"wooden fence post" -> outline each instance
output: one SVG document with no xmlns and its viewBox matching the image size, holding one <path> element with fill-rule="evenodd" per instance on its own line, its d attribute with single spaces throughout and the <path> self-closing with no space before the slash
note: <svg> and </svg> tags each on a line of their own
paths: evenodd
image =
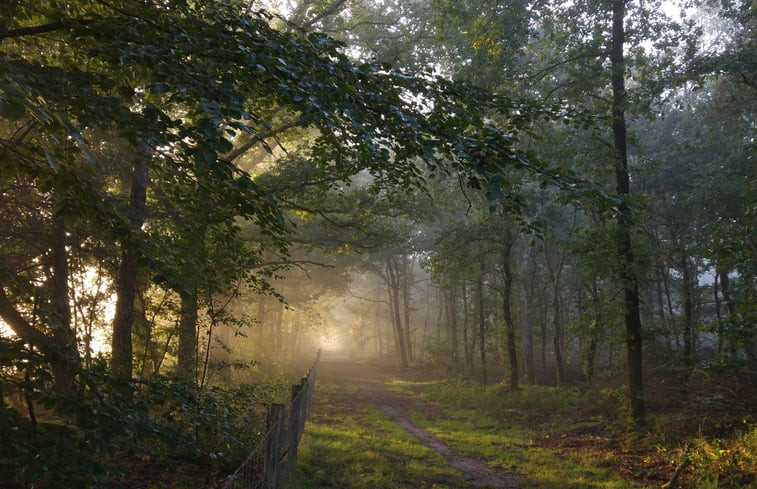
<svg viewBox="0 0 757 489">
<path fill-rule="evenodd" d="M 247 459 L 227 480 L 224 489 L 283 489 L 294 464 L 300 439 L 304 431 L 304 427 L 310 408 L 321 350 L 319 350 L 312 368 L 308 372 L 307 376 L 291 386 L 291 400 L 288 408 L 282 404 L 272 404 L 268 406 L 266 420 L 266 435 Z"/>
<path fill-rule="evenodd" d="M 276 489 L 276 482 L 280 457 L 279 450 L 283 418 L 286 407 L 282 404 L 274 403 L 269 406 L 267 415 L 268 437 L 265 449 L 265 461 L 263 465 L 263 474 L 262 487 L 265 489 Z"/>
</svg>

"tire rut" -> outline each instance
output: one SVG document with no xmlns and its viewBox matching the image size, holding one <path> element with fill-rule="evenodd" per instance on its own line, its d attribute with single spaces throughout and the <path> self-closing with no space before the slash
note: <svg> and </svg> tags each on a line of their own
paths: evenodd
<svg viewBox="0 0 757 489">
<path fill-rule="evenodd" d="M 471 486 L 477 488 L 500 489 L 519 489 L 523 477 L 517 474 L 498 470 L 488 466 L 483 458 L 469 457 L 461 455 L 425 429 L 415 426 L 408 418 L 408 405 L 414 401 L 408 396 L 389 391 L 383 387 L 380 381 L 374 380 L 379 376 L 365 375 L 367 366 L 356 364 L 348 367 L 344 366 L 339 369 L 342 379 L 350 382 L 357 387 L 364 397 L 392 420 L 429 448 L 440 454 L 448 460 L 449 465 L 461 471 Z M 352 374 L 343 375 L 348 372 Z"/>
</svg>

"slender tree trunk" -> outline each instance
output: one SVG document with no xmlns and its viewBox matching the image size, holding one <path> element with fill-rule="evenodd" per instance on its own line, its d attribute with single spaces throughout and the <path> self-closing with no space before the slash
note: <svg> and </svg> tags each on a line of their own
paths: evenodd
<svg viewBox="0 0 757 489">
<path fill-rule="evenodd" d="M 683 294 L 684 302 L 683 306 L 684 312 L 683 338 L 684 342 L 684 361 L 686 366 L 690 368 L 693 364 L 694 351 L 693 336 L 694 324 L 693 283 L 696 276 L 692 277 L 690 258 L 684 254 L 682 257 L 681 265 Z"/>
<path fill-rule="evenodd" d="M 122 245 L 121 260 L 116 285 L 116 291 L 117 297 L 113 322 L 111 344 L 112 357 L 111 366 L 115 374 L 122 377 L 131 377 L 133 365 L 132 331 L 134 320 L 134 306 L 136 297 L 139 249 L 138 240 L 132 236 Z M 140 158 L 134 166 L 130 194 L 130 203 L 132 232 L 136 235 L 142 227 L 145 218 L 146 198 L 148 179 L 148 166 L 145 158 Z"/>
<path fill-rule="evenodd" d="M 594 378 L 596 363 L 596 357 L 599 339 L 602 331 L 602 322 L 601 307 L 599 295 L 599 285 L 595 276 L 592 284 L 588 287 L 591 297 L 594 317 L 593 322 L 589 329 L 589 342 L 587 349 L 585 360 L 584 371 L 587 383 L 591 384 Z"/>
<path fill-rule="evenodd" d="M 718 322 L 717 333 L 717 352 L 719 356 L 722 353 L 723 347 L 723 337 L 722 312 L 722 307 L 719 288 L 720 278 L 719 273 L 717 273 L 717 264 L 716 267 L 716 272 L 714 275 L 713 286 L 713 297 L 715 305 L 716 318 Z"/>
<path fill-rule="evenodd" d="M 439 302 L 438 314 L 436 324 L 436 338 L 437 342 L 441 342 L 442 334 L 442 323 L 446 302 L 444 297 L 444 293 L 443 289 L 439 286 L 438 293 L 438 304 Z"/>
<path fill-rule="evenodd" d="M 413 362 L 413 355 L 412 334 L 410 325 L 411 311 L 411 301 L 410 286 L 412 275 L 412 264 L 407 256 L 402 256 L 402 285 L 403 299 L 404 327 L 405 343 L 408 360 L 409 362 Z"/>
<path fill-rule="evenodd" d="M 387 262 L 388 285 L 390 290 L 390 300 L 392 307 L 392 312 L 394 316 L 394 321 L 397 344 L 399 350 L 402 368 L 406 368 L 409 366 L 407 352 L 403 330 L 400 308 L 400 301 L 399 297 L 400 285 L 397 268 L 392 257 Z"/>
<path fill-rule="evenodd" d="M 218 326 L 215 316 L 215 312 L 212 306 L 213 302 L 212 297 L 210 298 L 211 306 L 208 315 L 210 320 L 208 326 L 206 335 L 207 339 L 205 347 L 204 357 L 202 360 L 202 369 L 199 368 L 200 351 L 199 344 L 199 329 L 197 334 L 198 342 L 197 357 L 196 364 L 197 366 L 195 370 L 199 375 L 198 384 L 201 388 L 205 386 L 208 379 L 208 369 L 211 359 L 211 353 L 213 349 L 213 339 L 214 335 L 217 331 L 216 326 Z"/>
<path fill-rule="evenodd" d="M 387 306 L 387 311 L 390 321 L 392 328 L 392 335 L 395 353 L 400 353 L 400 339 L 398 338 L 398 334 L 397 319 L 394 313 L 394 297 L 393 290 L 388 281 L 387 284 L 387 295 L 388 299 Z"/>
<path fill-rule="evenodd" d="M 447 305 L 448 303 L 448 323 L 450 335 L 450 342 L 452 357 L 453 369 L 457 372 L 459 363 L 459 344 L 457 326 L 457 302 L 456 289 L 453 285 L 448 292 Z"/>
<path fill-rule="evenodd" d="M 564 385 L 565 381 L 565 370 L 564 361 L 562 353 L 563 343 L 563 336 L 561 316 L 561 306 L 559 273 L 553 284 L 553 296 L 552 300 L 553 304 L 553 327 L 554 331 L 553 342 L 554 355 L 556 367 L 556 381 L 558 386 Z"/>
<path fill-rule="evenodd" d="M 196 289 L 189 291 L 185 291 L 180 294 L 181 299 L 180 314 L 178 337 L 179 344 L 177 354 L 177 373 L 180 378 L 187 382 L 196 382 L 197 372 L 198 334 L 197 326 L 198 316 L 198 301 Z"/>
<path fill-rule="evenodd" d="M 377 354 L 380 358 L 383 355 L 384 351 L 381 327 L 381 307 L 379 302 L 376 302 L 375 321 Z M 375 297 L 378 297 L 378 289 Z"/>
<path fill-rule="evenodd" d="M 541 373 L 542 383 L 547 383 L 547 367 L 546 363 L 547 353 L 546 349 L 547 341 L 547 327 L 548 305 L 548 301 L 546 298 L 546 290 L 542 290 L 541 296 L 542 298 L 542 308 L 540 318 L 540 330 L 541 336 L 540 341 L 541 345 Z M 546 288 L 546 283 L 544 287 Z"/>
<path fill-rule="evenodd" d="M 278 301 L 275 324 L 275 334 L 274 349 L 278 355 L 282 355 L 284 347 L 283 343 L 284 339 L 284 333 L 283 329 L 284 321 L 284 312 L 285 314 L 284 302 Z"/>
<path fill-rule="evenodd" d="M 467 296 L 467 291 L 465 281 L 463 281 L 461 287 L 463 306 L 463 321 L 462 325 L 463 341 L 463 347 L 464 351 L 466 368 L 471 372 L 473 368 L 472 353 L 470 348 L 468 330 L 468 316 L 469 312 Z"/>
<path fill-rule="evenodd" d="M 631 420 L 634 425 L 641 426 L 645 421 L 645 409 L 642 362 L 643 357 L 642 346 L 642 330 L 638 284 L 633 271 L 635 263 L 631 239 L 631 231 L 632 223 L 631 210 L 625 202 L 630 194 L 630 180 L 628 167 L 627 134 L 625 119 L 626 98 L 625 81 L 625 65 L 623 52 L 625 39 L 624 25 L 625 11 L 625 0 L 613 0 L 611 61 L 612 103 L 612 124 L 616 161 L 616 191 L 622 202 L 617 216 L 618 232 L 618 251 L 621 262 L 620 275 L 623 290 L 624 300 L 628 377 L 628 392 Z"/>
<path fill-rule="evenodd" d="M 735 311 L 735 306 L 731 300 L 730 291 L 730 280 L 728 271 L 724 270 L 719 273 L 720 281 L 720 286 L 725 307 L 727 315 L 732 315 Z"/>
<path fill-rule="evenodd" d="M 74 371 L 71 364 L 78 364 L 79 360 L 76 336 L 71 323 L 71 312 L 69 302 L 69 290 L 68 279 L 69 275 L 68 254 L 66 248 L 66 229 L 64 220 L 62 216 L 57 215 L 53 218 L 52 239 L 52 256 L 51 299 L 52 312 L 50 320 L 52 327 L 54 341 L 69 358 L 64 358 L 60 361 L 53 362 L 53 371 L 56 389 L 61 394 L 66 395 L 71 391 L 74 385 Z"/>
<path fill-rule="evenodd" d="M 509 380 L 508 384 L 511 389 L 518 389 L 519 385 L 519 373 L 517 357 L 517 350 L 515 330 L 515 325 L 513 320 L 511 308 L 512 296 L 512 284 L 513 276 L 511 268 L 511 252 L 513 244 L 513 240 L 511 232 L 508 228 L 506 234 L 502 258 L 503 298 L 503 318 L 505 323 L 506 333 L 506 343 L 509 365 Z"/>
<path fill-rule="evenodd" d="M 482 381 L 484 384 L 488 384 L 487 362 L 486 353 L 486 329 L 484 303 L 483 284 L 483 280 L 485 272 L 485 265 L 483 261 L 481 261 L 476 283 L 476 295 L 478 307 L 479 339 L 479 346 L 482 377 Z"/>
<path fill-rule="evenodd" d="M 725 313 L 727 317 L 735 314 L 736 308 L 731 298 L 731 294 L 730 279 L 727 270 L 722 270 L 718 273 L 722 298 L 722 302 L 725 307 Z M 736 344 L 730 338 L 727 345 L 731 355 L 736 355 Z M 719 335 L 723 334 L 721 329 Z"/>
<path fill-rule="evenodd" d="M 525 262 L 530 271 L 526 280 L 526 286 L 524 292 L 524 327 L 525 373 L 528 384 L 532 385 L 536 383 L 534 359 L 533 328 L 532 320 L 533 310 L 532 304 L 534 291 L 534 286 L 536 270 L 536 264 L 532 254 L 532 247 L 529 246 Z"/>
<path fill-rule="evenodd" d="M 419 351 L 421 352 L 425 351 L 427 343 L 431 311 L 431 292 L 430 288 L 426 288 L 425 298 L 426 304 L 426 312 L 424 321 L 423 330 Z"/>
<path fill-rule="evenodd" d="M 674 316 L 674 310 L 672 297 L 672 293 L 670 285 L 669 269 L 666 265 L 662 271 L 663 275 L 662 278 L 667 308 L 668 308 L 668 316 Z"/>
<path fill-rule="evenodd" d="M 563 343 L 562 312 L 560 291 L 561 285 L 561 276 L 564 264 L 565 252 L 562 250 L 557 264 L 553 267 L 548 256 L 545 257 L 552 281 L 552 304 L 553 344 L 556 373 L 556 382 L 558 386 L 564 385 L 565 381 L 565 368 L 563 356 Z"/>
</svg>

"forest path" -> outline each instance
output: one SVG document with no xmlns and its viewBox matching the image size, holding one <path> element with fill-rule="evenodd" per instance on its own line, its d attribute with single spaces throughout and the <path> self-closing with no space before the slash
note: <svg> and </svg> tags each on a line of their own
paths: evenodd
<svg viewBox="0 0 757 489">
<path fill-rule="evenodd" d="M 523 476 L 489 467 L 484 459 L 475 457 L 468 457 L 456 452 L 428 431 L 413 424 L 409 419 L 411 412 L 420 412 L 430 419 L 437 419 L 445 417 L 440 409 L 424 400 L 402 392 L 388 389 L 385 384 L 395 379 L 391 373 L 381 369 L 379 365 L 341 359 L 326 356 L 321 362 L 319 369 L 319 378 L 326 382 L 341 382 L 356 386 L 362 401 L 366 401 L 375 405 L 383 413 L 426 446 L 446 458 L 450 466 L 461 471 L 470 487 L 494 489 L 516 489 L 520 487 L 519 481 L 523 480 Z"/>
</svg>

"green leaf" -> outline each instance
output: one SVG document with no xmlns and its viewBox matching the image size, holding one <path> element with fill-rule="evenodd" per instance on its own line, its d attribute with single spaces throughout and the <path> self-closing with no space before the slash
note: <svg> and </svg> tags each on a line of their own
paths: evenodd
<svg viewBox="0 0 757 489">
<path fill-rule="evenodd" d="M 20 102 L 16 100 L 10 99 L 0 99 L 0 117 L 7 119 L 12 122 L 16 121 L 20 119 L 26 115 L 26 107 Z"/>
</svg>

